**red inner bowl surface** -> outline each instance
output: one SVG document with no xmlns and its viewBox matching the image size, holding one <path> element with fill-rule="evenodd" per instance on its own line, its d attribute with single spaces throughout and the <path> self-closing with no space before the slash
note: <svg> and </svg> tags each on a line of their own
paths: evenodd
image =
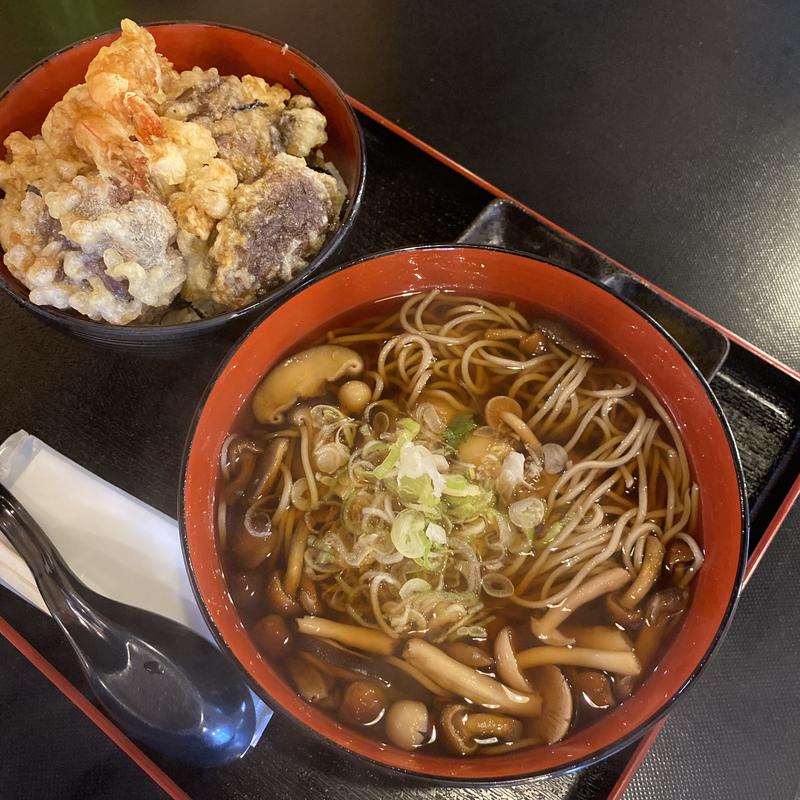
<svg viewBox="0 0 800 800">
<path fill-rule="evenodd" d="M 684 687 L 715 642 L 735 591 L 742 555 L 742 507 L 737 472 L 726 431 L 702 383 L 668 339 L 636 311 L 606 291 L 580 277 L 548 264 L 509 253 L 471 248 L 431 248 L 386 254 L 346 269 L 321 280 L 290 299 L 255 328 L 223 368 L 198 417 L 186 465 L 183 519 L 188 559 L 199 592 L 219 637 L 250 677 L 277 704 L 322 735 L 356 753 L 389 766 L 456 780 L 509 778 L 550 771 L 588 758 L 642 727 Z M 285 355 L 312 332 L 324 330 L 339 316 L 382 299 L 436 287 L 528 304 L 570 321 L 600 343 L 614 362 L 627 365 L 642 378 L 669 411 L 683 437 L 695 480 L 700 486 L 700 536 L 707 560 L 694 582 L 691 610 L 658 666 L 633 697 L 591 726 L 577 731 L 558 744 L 514 752 L 500 757 L 457 759 L 402 751 L 379 743 L 344 726 L 302 701 L 252 643 L 227 592 L 215 536 L 215 505 L 218 488 L 218 461 L 221 445 L 260 379 Z"/>
<path fill-rule="evenodd" d="M 199 66 L 205 69 L 216 67 L 222 75 L 256 75 L 273 83 L 279 82 L 292 92 L 311 96 L 327 119 L 328 141 L 323 148 L 326 158 L 335 164 L 346 184 L 350 201 L 356 197 L 361 169 L 362 148 L 357 122 L 345 96 L 332 79 L 318 66 L 304 55 L 280 42 L 257 33 L 211 24 L 188 22 L 157 24 L 145 27 L 155 38 L 157 50 L 168 58 L 179 72 Z M 0 101 L 0 157 L 5 157 L 4 141 L 11 132 L 20 131 L 29 136 L 39 133 L 50 108 L 72 87 L 83 82 L 88 65 L 100 49 L 119 37 L 118 31 L 75 44 L 41 62 L 10 86 Z M 0 260 L 0 275 L 27 299 L 28 293 L 10 274 Z"/>
</svg>

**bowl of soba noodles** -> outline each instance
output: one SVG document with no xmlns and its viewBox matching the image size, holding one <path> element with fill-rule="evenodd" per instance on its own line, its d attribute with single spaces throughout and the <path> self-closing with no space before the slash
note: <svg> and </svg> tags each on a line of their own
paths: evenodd
<svg viewBox="0 0 800 800">
<path fill-rule="evenodd" d="M 219 370 L 197 412 L 185 457 L 180 516 L 186 557 L 198 600 L 222 649 L 238 664 L 255 692 L 319 738 L 378 765 L 443 782 L 500 782 L 557 773 L 606 757 L 642 734 L 691 683 L 718 644 L 735 605 L 746 551 L 747 511 L 739 460 L 725 418 L 703 378 L 665 330 L 609 290 L 569 270 L 515 253 L 478 247 L 433 246 L 389 252 L 351 264 L 305 288 L 257 323 Z"/>
</svg>

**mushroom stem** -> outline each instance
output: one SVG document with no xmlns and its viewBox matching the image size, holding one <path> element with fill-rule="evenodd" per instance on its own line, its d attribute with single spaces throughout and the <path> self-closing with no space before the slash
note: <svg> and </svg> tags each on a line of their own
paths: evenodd
<svg viewBox="0 0 800 800">
<path fill-rule="evenodd" d="M 641 665 L 635 654 L 630 651 L 610 651 L 579 647 L 569 647 L 537 646 L 521 652 L 516 656 L 520 669 L 526 669 L 551 664 L 578 666 L 610 672 L 623 675 L 638 675 L 641 671 Z"/>
<path fill-rule="evenodd" d="M 287 594 L 294 597 L 300 584 L 306 547 L 309 534 L 309 530 L 306 523 L 301 521 L 295 530 L 291 541 L 287 558 L 287 565 L 284 577 L 284 588 Z"/>
<path fill-rule="evenodd" d="M 524 443 L 533 447 L 541 447 L 542 444 L 538 438 L 521 418 L 509 412 L 505 412 L 500 415 L 502 420 L 515 432 Z"/>
<path fill-rule="evenodd" d="M 407 642 L 402 654 L 403 658 L 421 671 L 425 675 L 441 684 L 444 688 L 477 704 L 506 713 L 518 716 L 537 716 L 541 710 L 541 699 L 537 693 L 525 693 L 517 692 L 505 685 L 455 660 L 433 645 L 419 638 L 413 638 Z"/>
<path fill-rule="evenodd" d="M 520 737 L 522 730 L 521 723 L 513 718 L 505 715 L 476 712 L 467 715 L 464 725 L 464 732 L 475 739 L 489 738 L 493 736 L 498 738 L 502 741 L 512 742 Z"/>
<path fill-rule="evenodd" d="M 471 667 L 480 669 L 492 666 L 493 661 L 492 657 L 478 647 L 474 645 L 467 644 L 463 642 L 453 642 L 442 645 L 442 649 L 450 656 L 461 663 Z"/>
<path fill-rule="evenodd" d="M 629 573 L 623 568 L 619 567 L 608 570 L 585 581 L 565 598 L 559 606 L 550 609 L 539 619 L 531 618 L 531 630 L 540 640 L 563 646 L 573 642 L 555 629 L 579 607 L 605 594 L 618 590 L 630 581 Z"/>
<path fill-rule="evenodd" d="M 386 661 L 401 670 L 419 683 L 424 688 L 436 696 L 441 697 L 448 697 L 452 694 L 444 689 L 437 683 L 429 678 L 418 669 L 412 665 L 395 656 L 387 656 Z"/>
<path fill-rule="evenodd" d="M 606 610 L 615 622 L 627 628 L 631 628 L 638 627 L 642 621 L 642 613 L 637 609 L 631 610 L 624 608 L 619 604 L 618 599 L 615 595 L 608 593 L 605 598 L 605 602 Z"/>
<path fill-rule="evenodd" d="M 657 653 L 663 639 L 668 624 L 665 623 L 655 625 L 647 624 L 642 626 L 637 635 L 634 648 L 637 657 L 641 663 L 645 668 L 649 667 L 655 659 Z"/>
<path fill-rule="evenodd" d="M 271 441 L 258 461 L 258 466 L 261 470 L 261 475 L 250 496 L 251 503 L 255 502 L 268 494 L 272 488 L 280 474 L 280 467 L 288 451 L 289 441 L 286 437 L 277 437 Z"/>
<path fill-rule="evenodd" d="M 542 444 L 530 428 L 521 417 L 522 409 L 518 401 L 508 396 L 498 395 L 488 400 L 484 408 L 484 415 L 487 423 L 492 429 L 499 430 L 501 422 L 512 429 L 525 444 L 535 448 L 541 448 Z"/>
<path fill-rule="evenodd" d="M 495 638 L 494 648 L 495 660 L 498 677 L 514 690 L 528 693 L 534 689 L 519 668 L 512 640 L 512 632 L 510 627 L 504 627 Z"/>
<path fill-rule="evenodd" d="M 302 633 L 327 638 L 358 649 L 382 655 L 391 655 L 397 646 L 398 642 L 378 630 L 340 623 L 324 618 L 312 616 L 305 616 L 297 620 L 298 629 Z"/>
<path fill-rule="evenodd" d="M 614 651 L 631 651 L 633 647 L 630 641 L 622 631 L 617 628 L 608 626 L 590 626 L 592 627 L 580 628 L 574 627 L 569 629 L 568 634 L 573 638 L 576 645 L 580 647 Z"/>
<path fill-rule="evenodd" d="M 633 609 L 650 590 L 658 578 L 665 551 L 664 546 L 656 535 L 649 535 L 646 541 L 642 565 L 637 577 L 625 593 L 621 595 L 619 602 L 621 606 L 627 609 Z"/>
</svg>

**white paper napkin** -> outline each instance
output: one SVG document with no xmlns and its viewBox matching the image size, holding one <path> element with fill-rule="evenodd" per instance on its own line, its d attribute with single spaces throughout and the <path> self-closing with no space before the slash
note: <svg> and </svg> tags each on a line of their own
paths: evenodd
<svg viewBox="0 0 800 800">
<path fill-rule="evenodd" d="M 17 498 L 45 531 L 74 573 L 90 588 L 107 597 L 163 615 L 187 626 L 209 640 L 213 640 L 194 598 L 185 567 L 177 523 L 172 519 L 84 469 L 37 438 L 20 430 L 0 444 L 0 480 Z M 46 613 L 47 609 L 28 567 L 0 533 L 0 583 Z M 254 742 L 258 741 L 273 712 L 254 696 L 259 723 Z"/>
</svg>

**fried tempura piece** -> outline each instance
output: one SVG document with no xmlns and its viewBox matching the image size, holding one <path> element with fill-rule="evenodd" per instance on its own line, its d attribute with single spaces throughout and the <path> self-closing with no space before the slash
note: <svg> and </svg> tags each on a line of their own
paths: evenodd
<svg viewBox="0 0 800 800">
<path fill-rule="evenodd" d="M 171 92 L 176 93 L 161 108 L 163 115 L 176 119 L 199 123 L 210 130 L 219 147 L 219 156 L 232 165 L 240 181 L 251 182 L 261 175 L 270 159 L 284 151 L 303 158 L 313 150 L 327 141 L 325 117 L 315 109 L 311 98 L 291 95 L 283 86 L 269 84 L 261 78 L 247 75 L 240 79 L 234 76 L 220 77 L 216 69 L 204 71 L 197 68 L 181 73 Z"/>
<path fill-rule="evenodd" d="M 5 263 L 11 273 L 31 290 L 31 302 L 53 305 L 59 308 L 67 308 L 71 287 L 61 273 L 63 252 L 67 245 L 60 233 L 58 222 L 51 218 L 42 197 L 33 190 L 25 193 L 19 207 L 19 213 L 13 216 L 0 213 L 0 238 L 5 250 Z"/>
<path fill-rule="evenodd" d="M 230 212 L 232 194 L 238 183 L 236 173 L 225 160 L 214 158 L 194 173 L 183 183 L 183 190 L 172 195 L 169 202 L 169 207 L 182 230 L 204 241 L 208 240 L 217 220 L 221 220 Z"/>
<path fill-rule="evenodd" d="M 287 109 L 282 113 L 278 121 L 278 127 L 285 150 L 291 155 L 306 158 L 314 150 L 327 142 L 326 124 L 327 120 L 314 106 L 313 102 L 310 98 L 297 95 L 292 98 Z"/>
<path fill-rule="evenodd" d="M 137 319 L 147 308 L 164 308 L 174 299 L 186 277 L 185 263 L 174 243 L 177 230 L 175 220 L 164 205 L 151 199 L 134 196 L 129 187 L 98 176 L 90 178 L 78 176 L 68 185 L 45 196 L 50 215 L 60 223 L 63 234 L 72 250 L 64 256 L 64 272 L 78 287 L 69 299 L 70 306 L 92 318 L 122 324 Z"/>
<path fill-rule="evenodd" d="M 171 64 L 156 52 L 155 42 L 151 34 L 129 19 L 123 19 L 121 23 L 121 36 L 110 45 L 102 48 L 91 62 L 86 74 L 86 84 L 90 97 L 98 107 L 108 112 L 128 127 L 132 128 L 139 140 L 147 144 L 165 135 L 162 123 L 153 107 L 165 101 L 166 96 L 163 90 L 164 68 L 171 71 Z"/>
<path fill-rule="evenodd" d="M 203 126 L 190 122 L 164 119 L 165 138 L 144 147 L 147 159 L 150 178 L 157 186 L 162 196 L 168 197 L 178 186 L 194 179 L 199 171 L 217 156 L 217 146 L 209 131 Z"/>
<path fill-rule="evenodd" d="M 319 251 L 328 233 L 337 220 L 342 198 L 335 180 L 327 175 L 311 170 L 302 159 L 283 154 L 272 161 L 262 178 L 250 184 L 240 184 L 234 193 L 233 206 L 229 215 L 218 224 L 216 239 L 209 253 L 214 272 L 209 294 L 214 301 L 231 308 L 239 307 L 254 301 L 273 287 L 289 280 Z"/>
</svg>

